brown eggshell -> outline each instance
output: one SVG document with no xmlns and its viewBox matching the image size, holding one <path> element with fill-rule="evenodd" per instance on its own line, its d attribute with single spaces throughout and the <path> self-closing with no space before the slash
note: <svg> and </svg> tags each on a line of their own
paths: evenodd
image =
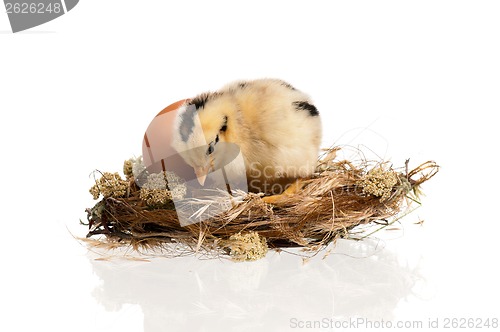
<svg viewBox="0 0 500 332">
<path fill-rule="evenodd" d="M 149 125 L 145 133 L 142 145 L 143 161 L 147 169 L 153 172 L 157 172 L 169 170 L 174 172 L 181 177 L 190 178 L 194 176 L 193 169 L 187 166 L 179 154 L 171 147 L 172 133 L 174 129 L 173 126 L 177 111 L 188 99 L 182 99 L 168 106 L 158 113 Z"/>
</svg>

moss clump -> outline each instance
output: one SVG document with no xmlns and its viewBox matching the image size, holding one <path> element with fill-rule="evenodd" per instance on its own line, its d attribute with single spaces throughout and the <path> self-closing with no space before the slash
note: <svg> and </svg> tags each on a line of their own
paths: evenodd
<svg viewBox="0 0 500 332">
<path fill-rule="evenodd" d="M 256 232 L 250 232 L 245 234 L 239 233 L 231 235 L 227 243 L 227 246 L 230 250 L 230 255 L 233 260 L 238 261 L 252 261 L 260 259 L 266 256 L 268 249 L 267 242 L 265 238 L 261 236 Z"/>
<path fill-rule="evenodd" d="M 125 160 L 124 163 L 123 168 L 123 172 L 127 179 L 129 179 L 133 177 L 133 163 L 131 159 L 127 160 Z"/>
<path fill-rule="evenodd" d="M 122 179 L 120 175 L 117 172 L 113 173 L 108 172 L 104 172 L 99 180 L 96 180 L 96 184 L 90 188 L 89 192 L 90 192 L 95 200 L 97 200 L 101 194 L 106 198 L 111 197 L 117 198 L 126 196 L 129 189 L 129 185 L 128 181 Z"/>
<path fill-rule="evenodd" d="M 140 156 L 136 158 L 131 158 L 127 160 L 124 161 L 123 168 L 123 172 L 127 179 L 130 179 L 134 177 L 137 178 L 145 169 L 142 156 Z"/>
<path fill-rule="evenodd" d="M 174 199 L 182 199 L 186 194 L 187 188 L 182 182 L 180 178 L 173 173 L 169 172 L 162 172 L 160 173 L 155 173 L 148 175 L 147 180 L 140 190 L 139 196 L 149 207 L 161 207 L 166 205 Z"/>
<path fill-rule="evenodd" d="M 381 202 L 383 202 L 390 198 L 392 192 L 394 187 L 399 182 L 399 178 L 398 174 L 391 169 L 387 170 L 381 165 L 372 169 L 364 176 L 360 182 L 360 185 L 363 189 L 363 193 L 373 195 L 379 197 Z"/>
</svg>

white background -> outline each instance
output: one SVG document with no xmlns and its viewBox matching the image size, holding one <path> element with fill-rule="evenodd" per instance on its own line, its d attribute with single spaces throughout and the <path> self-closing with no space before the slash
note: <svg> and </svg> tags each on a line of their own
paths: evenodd
<svg viewBox="0 0 500 332">
<path fill-rule="evenodd" d="M 294 328 L 294 323 L 333 318 L 365 317 L 373 320 L 422 321 L 424 326 L 438 318 L 441 327 L 446 318 L 500 318 L 498 256 L 498 117 L 500 106 L 500 5 L 495 1 L 154 1 L 83 1 L 61 18 L 22 33 L 12 34 L 6 14 L 0 13 L 0 129 L 2 189 L 1 194 L 1 331 L 267 331 L 320 330 Z M 93 184 L 89 174 L 94 170 L 120 171 L 123 160 L 141 153 L 141 137 L 154 115 L 170 103 L 235 80 L 277 76 L 311 95 L 323 117 L 324 146 L 334 144 L 365 145 L 398 167 L 409 157 L 412 167 L 432 158 L 442 166 L 440 173 L 424 186 L 423 207 L 401 221 L 400 230 L 384 231 L 364 242 L 341 242 L 325 260 L 323 252 L 305 264 L 299 255 L 270 253 L 265 260 L 247 263 L 191 258 L 170 259 L 160 258 L 141 263 L 120 259 L 100 261 L 72 236 L 83 237 L 87 230 L 77 222 L 85 217 L 84 209 L 94 204 L 87 190 Z"/>
</svg>

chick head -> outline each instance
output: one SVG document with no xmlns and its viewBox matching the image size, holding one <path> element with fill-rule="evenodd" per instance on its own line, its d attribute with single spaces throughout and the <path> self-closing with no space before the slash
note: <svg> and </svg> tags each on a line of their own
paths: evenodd
<svg viewBox="0 0 500 332">
<path fill-rule="evenodd" d="M 228 142 L 231 133 L 228 126 L 229 118 L 234 111 L 234 106 L 229 97 L 226 97 L 219 93 L 204 93 L 188 101 L 179 108 L 174 127 L 175 128 L 172 140 L 172 146 L 183 158 L 185 162 L 193 168 L 200 185 L 204 185 L 208 173 L 223 166 L 225 161 L 224 151 L 221 142 Z"/>
</svg>

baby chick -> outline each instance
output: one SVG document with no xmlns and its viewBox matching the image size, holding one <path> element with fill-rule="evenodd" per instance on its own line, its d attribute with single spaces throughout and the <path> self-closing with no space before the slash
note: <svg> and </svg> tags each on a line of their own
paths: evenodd
<svg viewBox="0 0 500 332">
<path fill-rule="evenodd" d="M 246 177 L 249 191 L 276 194 L 282 193 L 287 185 L 291 184 L 297 179 L 310 177 L 315 170 L 321 139 L 321 123 L 318 111 L 307 95 L 285 82 L 277 79 L 260 79 L 249 81 L 240 81 L 229 84 L 216 92 L 203 93 L 189 100 L 178 109 L 171 145 L 182 155 L 187 164 L 193 167 L 199 183 L 203 185 L 208 173 L 223 166 L 226 162 L 224 158 L 228 150 L 222 148 L 223 142 L 236 144 L 240 148 L 244 163 L 244 167 L 225 167 L 225 172 L 238 176 Z"/>
</svg>

